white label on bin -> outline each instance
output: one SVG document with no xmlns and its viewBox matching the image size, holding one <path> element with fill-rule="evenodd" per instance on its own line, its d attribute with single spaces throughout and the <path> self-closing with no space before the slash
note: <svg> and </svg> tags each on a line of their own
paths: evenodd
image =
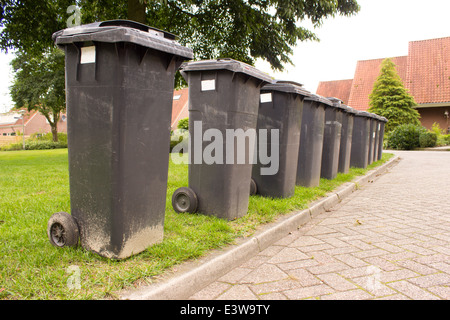
<svg viewBox="0 0 450 320">
<path fill-rule="evenodd" d="M 214 79 L 212 80 L 202 80 L 201 83 L 201 91 L 210 91 L 215 90 L 215 81 Z"/>
<path fill-rule="evenodd" d="M 263 103 L 272 102 L 272 93 L 262 93 L 264 94 L 260 94 L 260 103 Z"/>
<path fill-rule="evenodd" d="M 91 63 L 95 63 L 96 57 L 95 50 L 95 46 L 90 46 L 88 47 L 82 47 L 81 50 L 81 54 L 80 63 L 83 64 Z"/>
</svg>

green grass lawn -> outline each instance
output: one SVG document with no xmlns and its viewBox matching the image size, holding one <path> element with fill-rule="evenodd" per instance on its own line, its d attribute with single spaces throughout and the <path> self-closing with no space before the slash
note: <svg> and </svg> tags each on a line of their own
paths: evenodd
<svg viewBox="0 0 450 320">
<path fill-rule="evenodd" d="M 122 288 L 138 285 L 162 273 L 169 268 L 186 260 L 200 257 L 212 249 L 223 247 L 232 243 L 237 237 L 248 236 L 260 225 L 272 221 L 282 214 L 306 208 L 310 202 L 324 195 L 344 182 L 351 181 L 355 176 L 364 174 L 367 170 L 352 168 L 349 174 L 338 174 L 337 178 L 331 181 L 322 179 L 319 187 L 314 188 L 296 187 L 295 195 L 288 199 L 273 199 L 256 196 L 250 197 L 249 214 L 234 221 L 226 221 L 214 217 L 197 214 L 176 214 L 171 205 L 171 195 L 178 187 L 188 186 L 187 165 L 170 163 L 166 204 L 165 230 L 164 241 L 151 247 L 139 254 L 121 261 L 109 260 L 87 251 L 81 247 L 57 249 L 48 242 L 46 230 L 48 220 L 53 213 L 60 211 L 70 212 L 67 149 L 56 150 L 0 152 L 0 299 L 92 299 L 117 298 L 115 293 Z M 393 154 L 384 154 L 382 160 L 372 164 L 368 169 L 372 168 L 388 160 Z M 73 287 L 74 270 L 78 271 L 80 288 Z"/>
</svg>

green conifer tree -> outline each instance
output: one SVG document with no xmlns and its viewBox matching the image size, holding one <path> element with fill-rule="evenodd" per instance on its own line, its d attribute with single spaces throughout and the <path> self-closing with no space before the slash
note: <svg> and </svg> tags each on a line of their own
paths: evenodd
<svg viewBox="0 0 450 320">
<path fill-rule="evenodd" d="M 420 116 L 417 110 L 412 107 L 417 105 L 412 95 L 410 95 L 404 86 L 402 81 L 396 70 L 396 66 L 391 59 L 388 58 L 382 61 L 380 74 L 374 84 L 373 90 L 369 97 L 369 103 L 370 107 L 368 111 L 384 117 L 388 119 L 385 130 L 388 132 L 392 131 L 394 128 L 402 124 L 411 124 L 420 125 Z"/>
</svg>

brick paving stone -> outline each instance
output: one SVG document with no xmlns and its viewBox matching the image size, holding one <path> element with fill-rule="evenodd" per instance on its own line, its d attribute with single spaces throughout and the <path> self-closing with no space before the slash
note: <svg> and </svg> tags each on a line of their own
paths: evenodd
<svg viewBox="0 0 450 320">
<path fill-rule="evenodd" d="M 267 261 L 269 263 L 281 263 L 295 261 L 300 260 L 307 259 L 311 258 L 309 256 L 302 252 L 301 252 L 295 248 L 284 248 Z"/>
<path fill-rule="evenodd" d="M 259 299 L 257 297 L 247 286 L 243 285 L 237 285 L 233 286 L 218 297 L 217 300 L 235 300 L 239 299 L 250 300 L 255 300 Z"/>
<path fill-rule="evenodd" d="M 366 300 L 371 299 L 374 297 L 373 296 L 366 292 L 360 289 L 356 289 L 354 290 L 347 291 L 341 292 L 337 292 L 330 294 L 320 296 L 321 300 Z"/>
<path fill-rule="evenodd" d="M 375 275 L 371 275 L 357 278 L 353 278 L 352 281 L 369 293 L 376 297 L 380 297 L 394 294 L 397 292 L 396 291 L 390 288 L 383 283 L 382 284 L 381 278 L 382 280 L 381 275 L 379 276 Z"/>
<path fill-rule="evenodd" d="M 300 282 L 293 279 L 285 279 L 277 281 L 263 283 L 259 284 L 252 284 L 247 286 L 256 294 L 259 295 L 273 293 L 277 292 L 281 292 L 292 289 L 302 287 L 302 285 Z"/>
<path fill-rule="evenodd" d="M 445 273 L 450 274 L 450 265 L 449 263 L 441 262 L 437 262 L 435 263 L 431 263 L 430 265 L 431 267 L 441 271 Z"/>
<path fill-rule="evenodd" d="M 303 286 L 310 286 L 315 285 L 322 284 L 322 281 L 318 278 L 321 278 L 315 276 L 311 273 L 305 269 L 301 268 L 297 269 L 295 269 L 287 271 L 288 275 L 292 278 L 296 280 L 297 282 Z"/>
<path fill-rule="evenodd" d="M 450 299 L 450 203 L 447 199 L 450 186 L 450 152 L 396 152 L 401 158 L 400 162 L 370 183 L 361 186 L 328 211 L 314 216 L 309 222 L 275 243 L 190 297 L 190 299 L 240 299 L 283 300 L 287 299 L 338 300 L 348 299 L 361 300 L 369 299 L 386 300 L 417 300 Z"/>
<path fill-rule="evenodd" d="M 439 297 L 405 280 L 401 281 L 400 281 L 389 283 L 388 286 L 410 298 L 414 300 L 439 300 Z"/>
<path fill-rule="evenodd" d="M 436 273 L 438 269 L 419 263 L 412 260 L 404 260 L 406 261 L 401 261 L 397 262 L 398 265 L 405 268 L 409 269 L 422 275 L 433 274 L 431 273 Z"/>
<path fill-rule="evenodd" d="M 434 287 L 431 287 L 427 288 L 428 291 L 446 300 L 450 300 L 450 287 L 448 286 L 438 286 Z"/>
<path fill-rule="evenodd" d="M 328 286 L 324 284 L 313 286 L 312 286 L 293 289 L 291 290 L 284 291 L 284 294 L 289 298 L 287 299 L 296 300 L 310 298 L 312 298 L 320 296 L 327 294 L 333 293 L 335 289 L 333 289 Z"/>
<path fill-rule="evenodd" d="M 391 271 L 401 269 L 401 267 L 397 264 L 399 263 L 393 263 L 386 260 L 380 257 L 376 256 L 377 257 L 369 257 L 364 259 L 365 262 L 371 265 L 376 266 L 385 271 Z"/>
<path fill-rule="evenodd" d="M 358 287 L 353 283 L 344 278 L 338 274 L 336 273 L 328 273 L 326 274 L 321 274 L 317 276 L 317 277 L 329 286 L 338 291 L 343 291 L 355 289 Z"/>
<path fill-rule="evenodd" d="M 419 274 L 415 272 L 408 269 L 401 269 L 397 270 L 391 271 L 381 273 L 381 280 L 385 283 L 396 281 L 413 278 L 416 277 L 420 276 Z"/>
<path fill-rule="evenodd" d="M 271 264 L 263 264 L 245 276 L 240 279 L 240 283 L 261 283 L 275 281 L 285 279 L 289 276 L 275 265 Z"/>
<path fill-rule="evenodd" d="M 196 300 L 208 300 L 213 299 L 217 297 L 230 288 L 231 288 L 231 285 L 229 284 L 224 283 L 216 281 L 191 296 L 191 299 Z"/>
<path fill-rule="evenodd" d="M 357 258 L 350 254 L 339 254 L 334 257 L 347 265 L 351 267 L 358 267 L 367 266 L 368 264 L 368 263 L 358 258 Z"/>
<path fill-rule="evenodd" d="M 408 279 L 408 281 L 420 287 L 425 288 L 433 286 L 442 285 L 450 285 L 450 276 L 449 274 L 441 273 L 435 273 L 437 274 L 432 274 L 424 276 Z"/>
</svg>

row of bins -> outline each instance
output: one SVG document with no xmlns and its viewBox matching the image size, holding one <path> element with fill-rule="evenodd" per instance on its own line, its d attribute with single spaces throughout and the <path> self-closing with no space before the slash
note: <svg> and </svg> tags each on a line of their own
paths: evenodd
<svg viewBox="0 0 450 320">
<path fill-rule="evenodd" d="M 383 133 L 385 119 L 350 108 L 337 99 L 320 97 L 307 91 L 297 82 L 275 81 L 268 75 L 247 64 L 231 59 L 224 59 L 182 62 L 193 58 L 192 50 L 179 45 L 172 34 L 131 21 L 113 20 L 66 29 L 54 34 L 54 40 L 66 53 L 66 81 L 71 214 L 59 211 L 49 218 L 47 231 L 50 242 L 57 247 L 72 246 L 80 242 L 83 247 L 102 256 L 113 259 L 123 259 L 138 253 L 163 239 L 168 173 L 171 107 L 175 72 L 179 69 L 189 85 L 189 145 L 188 186 L 181 187 L 172 194 L 172 205 L 176 212 L 198 212 L 229 220 L 241 217 L 247 213 L 250 193 L 270 197 L 292 197 L 296 185 L 311 187 L 319 185 L 320 178 L 333 179 L 338 172 L 348 172 L 350 166 L 363 167 L 381 157 Z"/>
</svg>

